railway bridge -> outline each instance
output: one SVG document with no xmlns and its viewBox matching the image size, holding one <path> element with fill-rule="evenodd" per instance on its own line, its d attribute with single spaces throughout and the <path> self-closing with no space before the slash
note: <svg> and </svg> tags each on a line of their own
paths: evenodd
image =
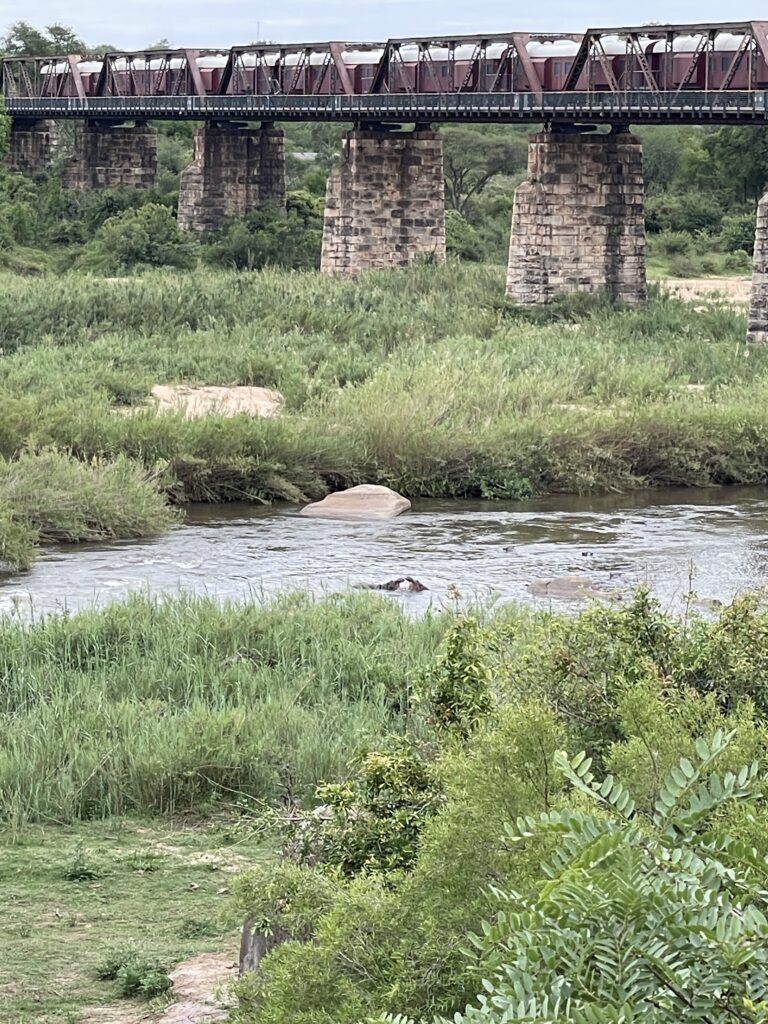
<svg viewBox="0 0 768 1024">
<path fill-rule="evenodd" d="M 285 45 L 260 42 L 227 50 L 173 49 L 128 53 L 9 58 L 0 61 L 0 89 L 13 122 L 9 165 L 32 174 L 51 165 L 60 121 L 76 121 L 74 148 L 64 179 L 74 189 L 153 185 L 157 167 L 155 121 L 184 119 L 199 122 L 192 164 L 182 173 L 179 213 L 180 226 L 202 235 L 219 227 L 226 219 L 266 204 L 285 204 L 284 144 L 280 121 L 349 122 L 340 162 L 328 182 L 322 261 L 324 272 L 341 273 L 404 265 L 423 255 L 439 260 L 445 257 L 444 191 L 440 123 L 493 123 L 544 126 L 530 139 L 528 176 L 515 193 L 506 294 L 521 304 L 547 303 L 561 293 L 601 290 L 630 305 L 646 298 L 642 146 L 630 129 L 637 124 L 722 124 L 768 126 L 768 21 L 588 29 L 585 33 L 511 33 Z M 768 194 L 759 203 L 749 333 L 753 340 L 768 340 Z"/>
</svg>

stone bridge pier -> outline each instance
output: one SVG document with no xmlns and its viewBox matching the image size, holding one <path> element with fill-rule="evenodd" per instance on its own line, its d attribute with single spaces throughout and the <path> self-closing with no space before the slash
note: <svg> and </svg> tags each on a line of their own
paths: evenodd
<svg viewBox="0 0 768 1024">
<path fill-rule="evenodd" d="M 56 156 L 59 140 L 58 124 L 54 121 L 45 119 L 34 119 L 30 120 L 13 118 L 11 126 L 10 144 L 5 163 L 9 169 L 18 173 L 33 175 L 45 172 L 49 170 Z"/>
<path fill-rule="evenodd" d="M 641 142 L 628 132 L 607 134 L 549 131 L 530 136 L 528 178 L 517 189 L 514 201 L 506 296 L 521 305 L 548 304 L 561 295 L 579 292 L 604 292 L 614 300 L 635 305 L 646 299 L 644 204 L 644 189 Z"/>
<path fill-rule="evenodd" d="M 350 131 L 344 138 L 341 163 L 332 171 L 328 183 L 320 270 L 325 273 L 354 274 L 366 270 L 407 266 L 420 257 L 442 262 L 446 252 L 444 186 L 442 143 L 438 132 L 419 128 L 409 133 L 367 129 Z"/>
<path fill-rule="evenodd" d="M 284 211 L 286 199 L 284 132 L 264 123 L 260 129 L 244 128 L 236 124 L 210 122 L 201 127 L 196 135 L 193 161 L 181 174 L 178 220 L 181 228 L 202 235 L 215 231 L 229 218 L 245 214 L 268 204 Z"/>
<path fill-rule="evenodd" d="M 768 191 L 760 200 L 757 207 L 756 228 L 753 261 L 753 271 L 750 307 L 748 317 L 747 341 L 763 343 L 768 342 Z"/>
<path fill-rule="evenodd" d="M 109 189 L 121 187 L 136 188 L 150 188 L 155 184 L 157 176 L 157 130 L 143 121 L 132 125 L 85 122 L 76 126 L 74 138 L 74 150 L 63 177 L 64 186 L 74 190 L 84 190 Z"/>
</svg>

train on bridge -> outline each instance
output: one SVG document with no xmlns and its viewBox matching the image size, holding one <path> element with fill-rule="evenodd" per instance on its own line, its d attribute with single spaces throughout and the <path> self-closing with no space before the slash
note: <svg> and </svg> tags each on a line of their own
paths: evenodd
<svg viewBox="0 0 768 1024">
<path fill-rule="evenodd" d="M 193 57 L 207 95 L 333 95 L 346 93 L 343 79 L 323 52 L 281 54 L 256 51 L 240 55 L 235 74 L 227 74 L 231 58 L 225 53 L 199 53 Z M 428 61 L 423 60 L 415 42 L 399 48 L 398 71 L 388 92 L 440 93 L 464 90 L 481 93 L 530 91 L 534 86 L 522 69 L 522 62 L 510 58 L 509 48 L 503 41 L 488 44 L 481 60 L 476 59 L 474 46 L 464 43 L 451 51 L 446 47 L 434 48 Z M 719 36 L 708 60 L 696 60 L 693 73 L 688 75 L 701 39 L 695 36 L 677 38 L 668 53 L 663 40 L 640 39 L 650 73 L 665 78 L 668 88 L 706 89 L 768 87 L 768 66 L 761 54 L 752 72 L 745 61 L 728 76 L 735 57 L 743 52 L 744 37 L 729 33 Z M 120 95 L 178 95 L 186 81 L 187 67 L 184 56 L 148 55 L 115 56 L 109 67 L 112 89 Z M 581 71 L 575 87 L 577 91 L 608 91 L 613 80 L 621 90 L 642 88 L 646 86 L 636 53 L 627 53 L 626 42 L 619 37 L 602 39 L 602 60 L 594 55 Z M 563 92 L 579 51 L 577 40 L 566 39 L 542 42 L 529 40 L 524 47 L 544 91 Z M 342 57 L 355 94 L 362 95 L 375 91 L 373 87 L 386 49 L 344 49 Z M 77 95 L 70 59 L 47 62 L 41 66 L 43 96 Z M 103 60 L 75 58 L 85 96 L 97 95 L 105 64 Z"/>
<path fill-rule="evenodd" d="M 2 89 L 6 97 L 48 98 L 222 96 L 353 96 L 409 94 L 614 92 L 743 91 L 768 89 L 768 34 L 764 21 L 733 24 L 689 26 L 650 26 L 634 29 L 593 29 L 581 34 L 548 34 L 516 33 L 471 37 L 390 40 L 384 43 L 254 44 L 229 50 L 159 50 L 142 53 L 108 53 L 102 57 L 8 58 L 2 61 Z"/>
</svg>

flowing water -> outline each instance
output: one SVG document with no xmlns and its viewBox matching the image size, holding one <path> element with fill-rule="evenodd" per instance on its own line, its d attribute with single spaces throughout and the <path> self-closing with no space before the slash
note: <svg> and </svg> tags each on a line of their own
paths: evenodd
<svg viewBox="0 0 768 1024">
<path fill-rule="evenodd" d="M 703 608 L 768 584 L 768 488 L 644 492 L 612 497 L 555 497 L 523 502 L 436 502 L 416 504 L 414 511 L 394 521 L 352 522 L 300 518 L 293 509 L 260 509 L 249 506 L 207 506 L 190 509 L 185 524 L 157 540 L 47 548 L 31 572 L 3 578 L 0 587 L 0 611 L 26 616 L 105 604 L 137 591 L 155 594 L 186 592 L 233 599 L 262 598 L 284 590 L 338 591 L 408 575 L 418 578 L 429 588 L 425 594 L 390 594 L 415 612 L 450 601 L 457 591 L 466 598 L 514 600 L 565 608 L 583 602 L 586 594 L 571 594 L 569 584 L 546 587 L 547 582 L 577 575 L 600 593 L 627 593 L 635 585 L 647 582 L 668 609 L 680 608 L 692 589 Z"/>
</svg>

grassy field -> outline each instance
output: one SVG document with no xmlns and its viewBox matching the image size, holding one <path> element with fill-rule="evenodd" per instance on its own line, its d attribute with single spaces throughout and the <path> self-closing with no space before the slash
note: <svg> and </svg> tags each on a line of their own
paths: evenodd
<svg viewBox="0 0 768 1024">
<path fill-rule="evenodd" d="M 161 602 L 144 597 L 70 617 L 52 617 L 32 626 L 0 619 L 0 821 L 19 832 L 34 822 L 70 823 L 77 820 L 140 813 L 179 814 L 241 800 L 252 810 L 272 801 L 298 801 L 311 795 L 317 782 L 340 775 L 351 757 L 383 732 L 399 727 L 409 677 L 430 660 L 443 629 L 439 615 L 412 622 L 401 608 L 368 594 L 323 600 L 291 595 L 264 607 L 254 604 L 219 607 L 213 600 L 180 598 Z"/>
<path fill-rule="evenodd" d="M 80 275 L 47 280 L 5 277 L 0 295 L 0 456 L 6 460 L 54 449 L 82 461 L 87 474 L 124 455 L 137 465 L 135 506 L 146 509 L 128 526 L 135 533 L 164 527 L 149 492 L 202 501 L 285 499 L 299 501 L 359 482 L 382 482 L 413 496 L 517 497 L 534 493 L 585 492 L 655 486 L 763 482 L 768 476 L 768 351 L 744 346 L 744 312 L 715 304 L 690 304 L 654 295 L 647 308 L 622 311 L 583 297 L 547 311 L 523 312 L 506 304 L 499 268 L 457 265 L 371 275 L 356 282 L 325 279 L 314 273 L 160 273 L 108 282 Z M 277 420 L 211 419 L 194 422 L 143 407 L 155 383 L 266 385 L 286 395 L 285 414 Z M 63 467 L 56 492 L 66 497 L 45 511 L 13 502 L 7 472 L 0 474 L 0 559 L 20 566 L 31 559 L 36 535 L 87 537 L 96 532 L 88 520 L 63 530 L 83 484 Z"/>
<path fill-rule="evenodd" d="M 222 822 L 207 823 L 113 819 L 107 822 L 30 829 L 22 838 L 0 832 L 0 905 L 4 906 L 0 932 L 0 1020 L 5 1024 L 76 1024 L 84 1015 L 93 1024 L 100 1024 L 108 1015 L 97 1008 L 117 1004 L 138 1015 L 148 1004 L 121 1000 L 116 982 L 99 980 L 99 968 L 111 954 L 122 955 L 137 947 L 144 958 L 169 966 L 205 951 L 226 951 L 236 960 L 241 922 L 234 916 L 227 886 L 234 872 L 270 856 L 259 840 Z"/>
</svg>

